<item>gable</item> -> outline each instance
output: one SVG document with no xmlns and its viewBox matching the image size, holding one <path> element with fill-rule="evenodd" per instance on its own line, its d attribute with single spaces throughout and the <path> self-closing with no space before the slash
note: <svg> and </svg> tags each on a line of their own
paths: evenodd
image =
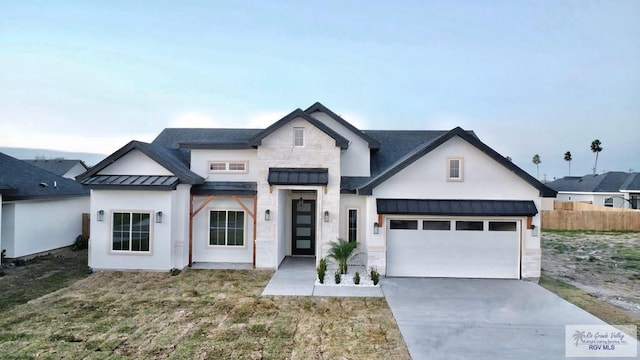
<svg viewBox="0 0 640 360">
<path fill-rule="evenodd" d="M 305 153 L 308 157 L 310 151 L 323 151 L 324 149 L 336 147 L 336 140 L 314 124 L 301 117 L 296 117 L 276 129 L 263 138 L 260 146 L 274 148 L 291 148 L 293 153 Z M 294 128 L 303 129 L 304 135 L 304 146 L 294 146 Z"/>
<path fill-rule="evenodd" d="M 134 149 L 121 157 L 111 164 L 101 170 L 96 174 L 101 175 L 161 175 L 168 176 L 173 175 L 171 172 L 151 158 L 139 150 Z"/>
<path fill-rule="evenodd" d="M 459 137 L 453 137 L 394 174 L 374 189 L 374 194 L 378 197 L 407 198 L 457 199 L 527 199 L 538 197 L 539 191 L 534 187 L 486 154 Z M 462 159 L 462 181 L 451 181 L 448 177 L 448 160 L 453 158 Z"/>
</svg>

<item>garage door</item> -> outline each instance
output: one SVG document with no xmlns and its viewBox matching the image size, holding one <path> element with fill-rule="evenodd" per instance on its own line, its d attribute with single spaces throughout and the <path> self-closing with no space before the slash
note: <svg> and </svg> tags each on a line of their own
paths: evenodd
<svg viewBox="0 0 640 360">
<path fill-rule="evenodd" d="M 520 277 L 520 220 L 454 219 L 450 220 L 432 219 L 389 219 L 387 230 L 387 276 L 485 278 L 511 278 L 516 279 Z"/>
</svg>

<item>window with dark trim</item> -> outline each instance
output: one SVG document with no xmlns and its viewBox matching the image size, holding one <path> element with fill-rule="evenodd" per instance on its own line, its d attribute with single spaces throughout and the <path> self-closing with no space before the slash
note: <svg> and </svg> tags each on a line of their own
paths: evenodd
<svg viewBox="0 0 640 360">
<path fill-rule="evenodd" d="M 456 230 L 459 231 L 483 231 L 484 227 L 483 221 L 456 221 Z"/>
<path fill-rule="evenodd" d="M 245 224 L 243 211 L 212 210 L 210 211 L 209 228 L 209 245 L 216 246 L 244 246 L 244 231 Z"/>
<path fill-rule="evenodd" d="M 358 236 L 357 231 L 358 233 L 358 210 L 356 209 L 348 209 L 348 241 L 351 242 L 357 242 Z"/>
<path fill-rule="evenodd" d="M 417 230 L 418 228 L 418 221 L 416 220 L 390 220 L 390 229 L 393 230 Z"/>
<path fill-rule="evenodd" d="M 440 220 L 424 220 L 423 223 L 423 230 L 444 230 L 446 231 L 451 230 L 451 222 L 447 220 L 446 221 Z"/>
<path fill-rule="evenodd" d="M 247 161 L 209 161 L 209 172 L 216 173 L 226 172 L 227 173 L 243 173 L 247 172 Z"/>
<path fill-rule="evenodd" d="M 604 206 L 607 207 L 613 207 L 614 205 L 614 199 L 611 197 L 604 199 Z"/>
<path fill-rule="evenodd" d="M 151 214 L 139 212 L 114 212 L 112 220 L 112 251 L 137 252 L 150 252 L 150 224 Z"/>
<path fill-rule="evenodd" d="M 517 226 L 516 222 L 510 222 L 500 221 L 502 222 L 489 221 L 489 231 L 501 231 L 514 232 L 517 230 Z"/>
</svg>

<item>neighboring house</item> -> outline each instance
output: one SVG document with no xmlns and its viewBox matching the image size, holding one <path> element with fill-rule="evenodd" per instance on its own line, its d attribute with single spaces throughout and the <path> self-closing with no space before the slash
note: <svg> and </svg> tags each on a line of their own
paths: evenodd
<svg viewBox="0 0 640 360">
<path fill-rule="evenodd" d="M 52 159 L 46 160 L 42 160 L 37 159 L 33 160 L 22 160 L 27 163 L 38 167 L 42 169 L 63 177 L 75 180 L 75 177 L 87 171 L 89 169 L 84 162 L 80 160 Z"/>
<path fill-rule="evenodd" d="M 0 250 L 6 250 L 6 257 L 13 258 L 27 256 L 73 244 L 77 235 L 81 234 L 82 218 L 82 213 L 87 213 L 89 209 L 89 191 L 76 181 L 59 176 L 4 154 L 0 152 Z"/>
<path fill-rule="evenodd" d="M 602 174 L 579 176 L 569 176 L 561 178 L 547 184 L 547 186 L 557 191 L 557 200 L 564 201 L 589 202 L 594 205 L 621 208 L 640 209 L 640 173 L 634 172 L 607 172 Z"/>
<path fill-rule="evenodd" d="M 536 278 L 540 276 L 539 211 L 543 197 L 554 197 L 556 193 L 480 141 L 474 133 L 457 128 L 447 131 L 381 130 L 361 131 L 321 104 L 317 103 L 305 110 L 297 109 L 265 129 L 164 129 L 152 143 L 132 141 L 77 178 L 91 190 L 91 233 L 89 265 L 95 269 L 131 269 L 164 270 L 184 267 L 195 262 L 218 262 L 251 264 L 258 268 L 276 269 L 287 255 L 315 256 L 316 261 L 327 255 L 331 242 L 339 238 L 357 242 L 363 265 L 372 266 L 388 276 L 416 276 L 494 278 Z"/>
</svg>

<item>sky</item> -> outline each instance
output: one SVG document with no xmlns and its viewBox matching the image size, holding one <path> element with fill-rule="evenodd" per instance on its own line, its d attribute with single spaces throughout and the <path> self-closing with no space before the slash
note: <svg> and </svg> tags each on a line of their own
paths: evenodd
<svg viewBox="0 0 640 360">
<path fill-rule="evenodd" d="M 21 147 L 110 154 L 131 140 L 150 141 L 165 127 L 241 127 L 264 128 L 297 108 L 306 108 L 318 100 L 360 129 L 411 129 L 448 130 L 457 126 L 474 131 L 482 141 L 537 178 L 550 180 L 569 174 L 569 164 L 563 159 L 566 151 L 572 152 L 571 175 L 592 174 L 595 157 L 589 147 L 594 138 L 601 141 L 597 172 L 640 170 L 640 1 L 275 1 L 0 1 L 0 147 Z M 531 159 L 538 153 L 541 160 L 538 172 Z"/>
</svg>

